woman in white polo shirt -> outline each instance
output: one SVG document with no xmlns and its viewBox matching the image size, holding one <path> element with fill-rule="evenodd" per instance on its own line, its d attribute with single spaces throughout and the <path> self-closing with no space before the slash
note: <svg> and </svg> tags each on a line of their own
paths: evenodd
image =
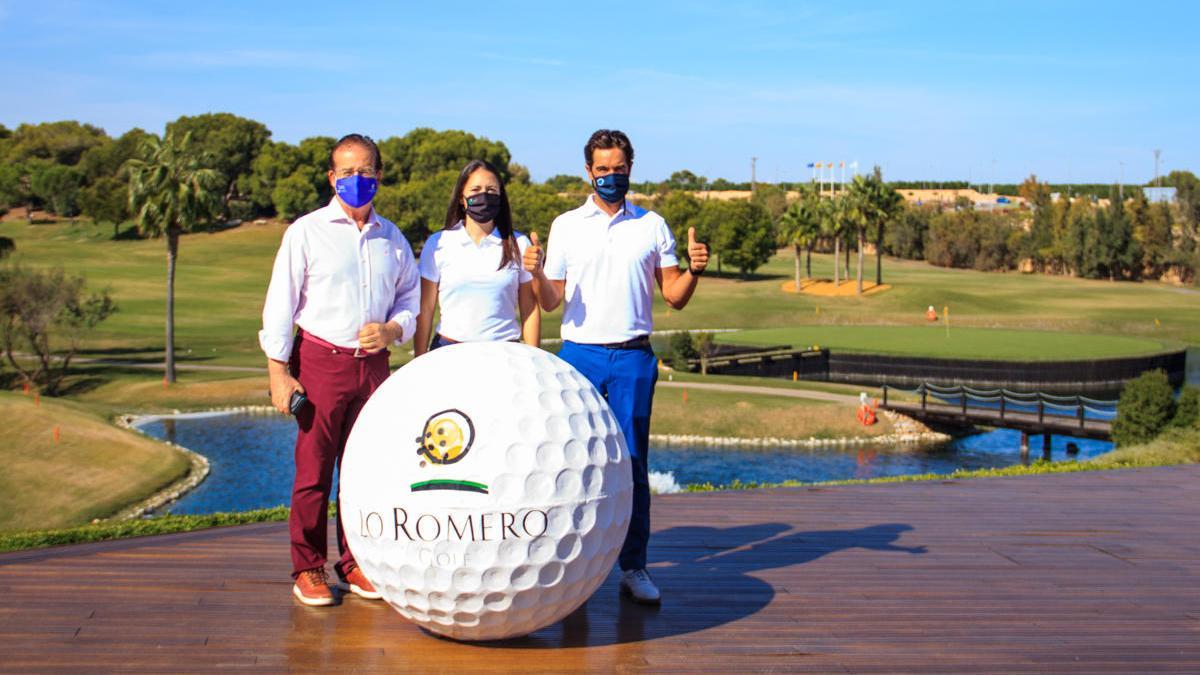
<svg viewBox="0 0 1200 675">
<path fill-rule="evenodd" d="M 420 255 L 421 305 L 414 340 L 415 355 L 419 356 L 429 350 L 457 342 L 500 341 L 522 341 L 537 347 L 540 339 L 540 315 L 532 286 L 532 275 L 522 267 L 522 255 L 530 243 L 528 237 L 513 230 L 509 202 L 503 181 L 494 166 L 484 160 L 473 160 L 464 167 L 456 183 L 448 209 L 444 229 L 429 236 Z M 431 344 L 434 308 L 440 309 L 440 320 Z"/>
</svg>

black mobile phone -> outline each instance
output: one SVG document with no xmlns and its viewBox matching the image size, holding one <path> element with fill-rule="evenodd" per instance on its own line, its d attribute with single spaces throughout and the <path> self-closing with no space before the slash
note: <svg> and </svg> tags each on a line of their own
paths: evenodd
<svg viewBox="0 0 1200 675">
<path fill-rule="evenodd" d="M 305 394 L 299 391 L 293 391 L 289 401 L 289 410 L 292 415 L 297 415 L 308 401 L 308 400 Z"/>
</svg>

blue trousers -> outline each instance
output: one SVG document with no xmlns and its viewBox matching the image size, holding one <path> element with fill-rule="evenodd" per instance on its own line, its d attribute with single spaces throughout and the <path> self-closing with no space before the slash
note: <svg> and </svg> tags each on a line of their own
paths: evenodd
<svg viewBox="0 0 1200 675">
<path fill-rule="evenodd" d="M 608 402 L 624 435 L 632 461 L 633 497 L 631 521 L 619 558 L 619 566 L 623 571 L 646 568 L 650 525 L 650 492 L 648 480 L 648 453 L 651 410 L 655 384 L 658 376 L 656 357 L 651 349 L 610 349 L 600 346 L 564 341 L 558 356 L 581 372 Z"/>
</svg>

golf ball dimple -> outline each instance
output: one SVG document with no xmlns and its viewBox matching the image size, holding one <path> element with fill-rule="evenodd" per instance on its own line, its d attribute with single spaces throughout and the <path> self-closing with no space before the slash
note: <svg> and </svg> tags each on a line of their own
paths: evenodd
<svg viewBox="0 0 1200 675">
<path fill-rule="evenodd" d="M 366 576 L 401 615 L 432 632 L 462 640 L 489 640 L 525 635 L 565 617 L 594 593 L 612 568 L 629 526 L 632 484 L 628 451 L 608 404 L 582 375 L 557 357 L 536 348 L 512 343 L 454 344 L 421 356 L 393 374 L 364 405 L 348 441 L 341 469 L 340 513 L 351 550 Z"/>
</svg>

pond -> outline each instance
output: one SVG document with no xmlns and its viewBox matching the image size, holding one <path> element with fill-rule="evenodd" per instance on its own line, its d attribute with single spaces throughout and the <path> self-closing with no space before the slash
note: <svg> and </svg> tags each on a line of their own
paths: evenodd
<svg viewBox="0 0 1200 675">
<path fill-rule="evenodd" d="M 727 484 L 737 479 L 743 482 L 818 481 L 951 472 L 957 469 L 999 468 L 1020 463 L 1019 431 L 997 430 L 961 438 L 939 447 L 892 447 L 868 444 L 796 449 L 770 449 L 687 447 L 651 447 L 650 466 L 655 484 Z M 135 425 L 144 433 L 163 440 L 169 440 L 206 456 L 212 467 L 208 479 L 168 509 L 173 513 L 196 514 L 270 507 L 289 503 L 293 468 L 293 448 L 297 428 L 292 418 L 274 414 L 194 414 L 143 419 Z M 1113 447 L 1110 442 L 1054 437 L 1052 455 L 1055 460 L 1065 459 L 1067 442 L 1077 444 L 1079 460 L 1105 453 Z M 1033 437 L 1030 442 L 1034 457 L 1040 456 L 1041 438 Z"/>
</svg>

